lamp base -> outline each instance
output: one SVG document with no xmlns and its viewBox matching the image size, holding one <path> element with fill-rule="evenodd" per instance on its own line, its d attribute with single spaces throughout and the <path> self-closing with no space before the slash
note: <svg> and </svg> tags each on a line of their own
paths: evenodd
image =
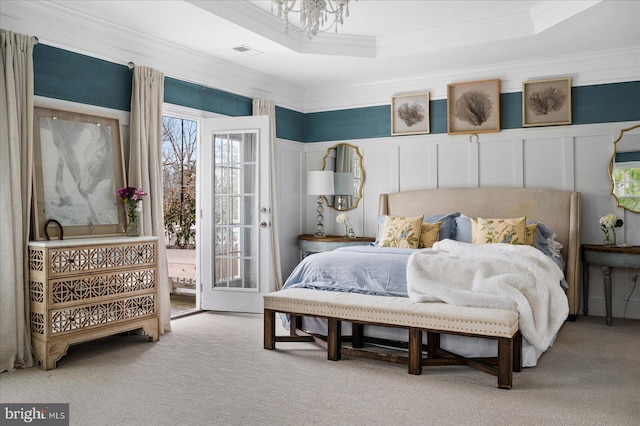
<svg viewBox="0 0 640 426">
<path fill-rule="evenodd" d="M 323 204 L 324 200 L 322 196 L 318 196 L 316 200 L 317 204 L 316 210 L 317 214 L 316 218 L 317 222 L 316 229 L 316 233 L 313 235 L 318 238 L 322 238 L 326 237 L 324 230 L 323 219 L 324 221 L 323 212 L 324 211 Z"/>
</svg>

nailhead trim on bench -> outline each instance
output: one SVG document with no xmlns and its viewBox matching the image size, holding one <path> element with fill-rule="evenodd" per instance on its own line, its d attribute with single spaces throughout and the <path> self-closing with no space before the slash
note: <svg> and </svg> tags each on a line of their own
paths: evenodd
<svg viewBox="0 0 640 426">
<path fill-rule="evenodd" d="M 516 312 L 499 309 L 491 309 L 496 316 L 507 317 L 501 321 L 494 321 L 472 320 L 464 318 L 451 318 L 453 312 L 473 312 L 479 309 L 485 314 L 490 313 L 486 308 L 454 307 L 439 302 L 413 303 L 409 299 L 349 293 L 339 293 L 331 300 L 310 300 L 317 296 L 323 297 L 327 292 L 319 290 L 303 289 L 289 289 L 265 295 L 264 299 L 265 309 L 271 309 L 280 312 L 286 312 L 328 317 L 336 317 L 336 310 L 340 312 L 341 319 L 346 320 L 377 322 L 393 325 L 429 328 L 434 330 L 476 334 L 494 337 L 512 337 L 518 329 L 518 316 Z M 426 312 L 404 312 L 397 307 L 390 307 L 383 309 L 366 305 L 366 301 L 371 298 L 387 298 L 391 303 L 395 300 L 403 302 L 402 308 L 409 306 L 426 310 L 433 308 L 447 309 L 449 312 L 442 315 L 437 315 Z M 340 295 L 346 295 L 357 300 L 363 300 L 364 306 L 351 306 L 346 302 L 339 300 L 346 297 Z"/>
</svg>

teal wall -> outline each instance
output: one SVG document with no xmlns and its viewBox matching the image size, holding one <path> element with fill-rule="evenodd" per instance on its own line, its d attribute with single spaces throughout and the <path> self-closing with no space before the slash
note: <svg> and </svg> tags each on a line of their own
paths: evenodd
<svg viewBox="0 0 640 426">
<path fill-rule="evenodd" d="M 113 63 L 41 44 L 37 44 L 34 50 L 35 91 L 36 95 L 126 111 L 130 111 L 131 80 L 132 73 L 127 66 Z M 374 138 L 390 136 L 390 105 L 310 113 L 306 114 L 276 106 L 276 126 L 278 138 L 304 142 L 311 142 Z M 584 124 L 640 120 L 640 81 L 577 87 L 572 87 L 572 124 Z M 204 86 L 165 77 L 165 102 L 230 116 L 246 116 L 252 114 L 252 99 Z M 500 94 L 501 129 L 514 129 L 522 127 L 522 101 L 520 92 Z M 447 133 L 446 100 L 432 100 L 430 104 L 430 130 L 432 134 Z"/>
</svg>

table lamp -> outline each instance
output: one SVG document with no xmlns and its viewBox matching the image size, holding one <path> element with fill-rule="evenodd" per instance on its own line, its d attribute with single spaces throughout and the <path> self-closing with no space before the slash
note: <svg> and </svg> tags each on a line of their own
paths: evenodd
<svg viewBox="0 0 640 426">
<path fill-rule="evenodd" d="M 334 173 L 331 171 L 310 171 L 307 175 L 307 195 L 317 195 L 317 205 L 316 210 L 317 214 L 316 218 L 317 222 L 315 236 L 319 238 L 324 238 L 325 236 L 323 221 L 324 220 L 323 213 L 324 209 L 323 207 L 324 195 L 334 195 Z"/>
</svg>

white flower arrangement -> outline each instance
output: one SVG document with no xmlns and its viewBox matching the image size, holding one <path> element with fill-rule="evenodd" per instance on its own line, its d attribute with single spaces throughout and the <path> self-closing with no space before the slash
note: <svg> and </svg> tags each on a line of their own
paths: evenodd
<svg viewBox="0 0 640 426">
<path fill-rule="evenodd" d="M 615 228 L 623 226 L 623 221 L 617 217 L 614 213 L 601 217 L 599 221 L 601 228 L 605 235 L 605 245 L 616 245 L 616 239 Z M 613 240 L 611 240 L 609 233 L 610 229 L 613 235 Z"/>
<path fill-rule="evenodd" d="M 336 222 L 344 224 L 345 230 L 345 236 L 349 237 L 351 234 L 355 236 L 355 232 L 354 234 L 352 228 L 348 223 L 348 216 L 345 212 L 338 214 L 336 217 Z"/>
</svg>

